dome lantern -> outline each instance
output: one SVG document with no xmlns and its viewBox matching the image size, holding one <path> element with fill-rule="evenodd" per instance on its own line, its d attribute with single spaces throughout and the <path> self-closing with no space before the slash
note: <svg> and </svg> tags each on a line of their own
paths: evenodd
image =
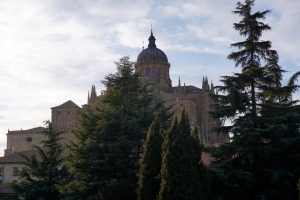
<svg viewBox="0 0 300 200">
<path fill-rule="evenodd" d="M 152 29 L 151 32 L 150 36 L 148 40 L 149 41 L 148 46 L 147 48 L 142 50 L 139 54 L 137 58 L 137 63 L 141 63 L 156 62 L 168 63 L 168 59 L 165 53 L 157 47 L 155 43 L 156 39 L 153 34 Z"/>
</svg>

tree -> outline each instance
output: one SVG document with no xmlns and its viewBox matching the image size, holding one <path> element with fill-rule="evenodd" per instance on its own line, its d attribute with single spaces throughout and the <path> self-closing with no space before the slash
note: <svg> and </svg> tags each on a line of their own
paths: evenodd
<svg viewBox="0 0 300 200">
<path fill-rule="evenodd" d="M 139 179 L 138 184 L 138 191 L 137 189 L 138 196 L 138 200 L 155 200 L 159 191 L 160 185 L 160 180 L 161 158 L 161 147 L 163 139 L 162 135 L 160 131 L 160 124 L 157 117 L 153 122 L 149 128 L 147 136 L 145 143 L 143 155 L 141 159 L 139 175 L 138 176 Z"/>
<path fill-rule="evenodd" d="M 259 20 L 264 19 L 269 10 L 253 13 L 254 0 L 245 0 L 245 4 L 238 2 L 236 9 L 233 13 L 238 14 L 242 18 L 239 23 L 235 23 L 234 28 L 246 39 L 231 45 L 240 49 L 227 57 L 235 62 L 237 67 L 241 67 L 241 73 L 236 73 L 231 76 L 223 76 L 221 80 L 223 86 L 217 86 L 219 94 L 215 96 L 215 104 L 212 113 L 214 117 L 222 119 L 223 125 L 218 130 L 223 133 L 231 135 L 230 142 L 223 145 L 212 152 L 216 159 L 211 168 L 211 172 L 215 172 L 216 177 L 211 178 L 215 184 L 213 194 L 217 194 L 215 198 L 224 199 L 295 199 L 296 192 L 295 185 L 300 174 L 298 168 L 300 161 L 300 136 L 299 129 L 300 111 L 296 101 L 292 101 L 292 96 L 298 87 L 295 82 L 300 72 L 292 76 L 288 85 L 282 86 L 282 75 L 285 71 L 278 65 L 278 56 L 276 51 L 271 49 L 271 42 L 261 40 L 262 32 L 271 28 Z"/>
<path fill-rule="evenodd" d="M 161 184 L 158 199 L 161 200 L 184 200 L 203 199 L 201 195 L 203 195 L 201 189 L 201 180 L 199 168 L 200 155 L 199 148 L 199 144 L 192 135 L 191 132 L 189 122 L 187 115 L 183 112 L 179 123 L 177 122 L 177 118 L 175 118 L 172 125 L 166 133 L 163 144 L 162 149 Z"/>
<path fill-rule="evenodd" d="M 128 57 L 122 57 L 119 62 L 116 62 L 117 72 L 106 76 L 103 82 L 107 89 L 99 99 L 100 102 L 94 107 L 87 106 L 83 109 L 80 122 L 80 128 L 75 134 L 78 141 L 71 146 L 71 154 L 68 166 L 75 179 L 64 188 L 64 192 L 74 199 L 136 199 L 136 193 L 138 165 L 138 161 L 141 155 L 142 143 L 146 136 L 147 129 L 153 120 L 156 112 L 167 113 L 162 103 L 157 100 L 153 95 L 151 88 L 145 87 L 141 84 L 139 76 L 134 73 L 134 64 L 130 62 Z M 161 119 L 168 114 L 162 114 Z"/>
<path fill-rule="evenodd" d="M 36 153 L 31 157 L 22 156 L 26 159 L 25 165 L 26 169 L 20 173 L 20 183 L 13 186 L 17 196 L 22 199 L 35 200 L 57 200 L 62 199 L 62 195 L 60 194 L 59 187 L 63 185 L 67 181 L 69 177 L 66 167 L 63 163 L 62 152 L 62 146 L 59 142 L 60 138 L 60 134 L 52 129 L 52 124 L 48 120 L 45 124 L 47 125 L 47 130 L 44 132 L 48 140 L 43 141 L 43 147 L 35 146 Z"/>
<path fill-rule="evenodd" d="M 300 200 L 300 178 L 299 181 L 297 184 L 298 189 L 299 193 L 299 200 Z"/>
</svg>

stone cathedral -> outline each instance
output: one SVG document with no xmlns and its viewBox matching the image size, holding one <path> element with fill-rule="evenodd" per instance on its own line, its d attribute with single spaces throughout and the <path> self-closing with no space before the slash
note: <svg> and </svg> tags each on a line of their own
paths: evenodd
<svg viewBox="0 0 300 200">
<path fill-rule="evenodd" d="M 214 88 L 213 83 L 209 84 L 207 77 L 203 77 L 202 84 L 202 89 L 192 85 L 181 84 L 180 78 L 177 85 L 178 86 L 172 86 L 172 82 L 169 74 L 171 66 L 165 53 L 156 46 L 156 39 L 151 30 L 151 34 L 148 40 L 148 47 L 140 52 L 135 63 L 135 70 L 140 76 L 144 84 L 151 84 L 157 89 L 159 98 L 161 98 L 167 105 L 172 107 L 176 114 L 179 116 L 182 110 L 185 109 L 189 115 L 190 123 L 198 129 L 199 138 L 202 144 L 206 146 L 217 145 L 224 142 L 225 140 L 224 136 L 213 131 L 212 128 L 220 125 L 219 121 L 211 118 L 209 113 L 212 103 L 212 101 L 209 95 L 214 92 Z"/>
<path fill-rule="evenodd" d="M 207 77 L 203 77 L 202 84 L 202 89 L 192 85 L 181 84 L 180 78 L 177 85 L 178 86 L 172 86 L 172 82 L 169 73 L 171 67 L 166 54 L 161 49 L 157 48 L 155 41 L 156 41 L 152 31 L 148 41 L 148 47 L 140 52 L 135 63 L 135 70 L 140 76 L 143 83 L 152 85 L 156 90 L 159 98 L 165 102 L 166 106 L 171 106 L 176 115 L 179 116 L 184 108 L 188 113 L 191 125 L 197 127 L 199 138 L 202 144 L 206 146 L 218 145 L 225 142 L 226 138 L 222 135 L 212 131 L 213 127 L 220 126 L 220 122 L 210 117 L 209 113 L 212 103 L 212 101 L 209 95 L 214 92 L 214 88 L 213 83 L 209 84 Z M 88 96 L 88 104 L 90 105 L 94 104 L 100 96 L 97 96 L 95 86 L 92 86 L 91 92 Z"/>
<path fill-rule="evenodd" d="M 140 76 L 144 84 L 150 84 L 156 89 L 158 97 L 165 102 L 167 106 L 171 106 L 175 114 L 179 116 L 182 110 L 185 109 L 188 113 L 191 124 L 197 128 L 200 141 L 203 145 L 208 146 L 217 145 L 224 142 L 226 139 L 222 134 L 218 134 L 212 130 L 212 128 L 220 125 L 220 121 L 212 119 L 209 115 L 209 111 L 212 104 L 209 94 L 214 92 L 213 83 L 209 84 L 207 77 L 203 78 L 202 83 L 202 88 L 191 85 L 181 84 L 180 78 L 176 86 L 172 85 L 169 73 L 171 67 L 166 54 L 156 46 L 156 40 L 151 30 L 148 47 L 143 49 L 139 54 L 135 63 L 135 70 Z M 64 132 L 63 137 L 65 142 L 72 139 L 71 130 L 77 127 L 78 123 L 78 111 L 80 107 L 70 100 L 60 105 L 52 108 L 51 119 L 53 128 L 58 131 Z M 8 130 L 7 137 L 7 146 L 5 152 L 5 156 L 18 152 L 22 152 L 32 150 L 32 145 L 39 145 L 44 138 L 43 132 L 45 128 L 41 127 L 37 127 L 26 130 Z M 94 85 L 88 95 L 87 105 L 92 105 L 96 103 L 98 98 L 101 98 L 101 95 L 97 96 L 95 85 Z"/>
</svg>

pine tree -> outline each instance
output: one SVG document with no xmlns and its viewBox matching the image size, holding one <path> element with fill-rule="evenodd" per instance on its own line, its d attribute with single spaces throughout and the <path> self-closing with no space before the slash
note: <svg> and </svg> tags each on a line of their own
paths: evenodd
<svg viewBox="0 0 300 200">
<path fill-rule="evenodd" d="M 171 127 L 166 133 L 162 148 L 161 185 L 158 200 L 196 200 L 203 199 L 204 195 L 201 190 L 201 180 L 199 168 L 200 153 L 199 150 L 199 144 L 192 135 L 191 132 L 189 122 L 187 115 L 183 111 L 180 122 L 178 123 L 176 118 L 175 118 Z"/>
<path fill-rule="evenodd" d="M 214 151 L 214 155 L 217 160 L 211 168 L 218 175 L 213 180 L 214 184 L 212 193 L 216 194 L 215 198 L 228 199 L 295 199 L 296 191 L 294 187 L 299 176 L 298 168 L 300 160 L 300 143 L 299 122 L 300 118 L 299 106 L 292 99 L 292 95 L 299 87 L 294 83 L 300 73 L 294 75 L 287 86 L 282 86 L 281 82 L 283 70 L 278 64 L 279 59 L 276 51 L 271 49 L 271 41 L 261 41 L 262 32 L 271 28 L 259 20 L 264 19 L 269 10 L 253 13 L 254 0 L 246 0 L 244 4 L 239 2 L 234 13 L 239 15 L 243 19 L 238 23 L 233 24 L 235 28 L 246 40 L 231 45 L 237 47 L 239 51 L 231 53 L 228 57 L 236 62 L 236 66 L 241 68 L 241 73 L 236 73 L 231 76 L 222 76 L 223 87 L 218 85 L 219 95 L 215 95 L 215 105 L 212 113 L 214 117 L 223 119 L 223 126 L 218 130 L 223 133 L 232 135 L 230 141 Z"/>
<path fill-rule="evenodd" d="M 62 161 L 62 146 L 59 142 L 60 138 L 60 134 L 52 129 L 52 124 L 48 120 L 46 123 L 47 127 L 47 131 L 45 133 L 47 140 L 43 141 L 43 147 L 35 146 L 36 153 L 31 157 L 22 156 L 26 159 L 25 167 L 26 165 L 26 169 L 20 173 L 20 183 L 13 186 L 17 196 L 22 199 L 35 200 L 57 200 L 62 199 L 62 195 L 60 194 L 59 187 L 66 183 L 69 177 L 69 175 L 65 166 Z"/>
<path fill-rule="evenodd" d="M 163 139 L 160 130 L 160 124 L 157 117 L 153 122 L 149 128 L 145 144 L 143 155 L 141 159 L 140 169 L 139 173 L 138 192 L 137 190 L 138 196 L 138 200 L 155 200 L 159 191 L 160 185 L 160 180 L 161 158 L 161 147 Z"/>
<path fill-rule="evenodd" d="M 64 188 L 64 192 L 74 199 L 136 199 L 136 193 L 138 165 L 138 161 L 141 155 L 142 143 L 146 136 L 147 129 L 153 120 L 157 112 L 168 113 L 160 102 L 154 98 L 151 88 L 144 87 L 141 83 L 138 75 L 134 73 L 134 64 L 130 62 L 128 57 L 122 57 L 119 62 L 116 62 L 117 72 L 106 76 L 103 82 L 107 89 L 100 98 L 101 103 L 97 104 L 93 107 L 86 106 L 83 110 L 80 129 L 74 134 L 79 142 L 71 147 L 71 154 L 69 164 L 70 170 L 75 179 Z M 161 116 L 167 116 L 166 113 Z"/>
</svg>

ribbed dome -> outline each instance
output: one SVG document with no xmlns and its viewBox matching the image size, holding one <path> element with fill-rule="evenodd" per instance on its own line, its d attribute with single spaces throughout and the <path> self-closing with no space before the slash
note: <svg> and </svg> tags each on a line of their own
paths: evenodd
<svg viewBox="0 0 300 200">
<path fill-rule="evenodd" d="M 156 40 L 151 30 L 151 34 L 148 40 L 149 40 L 148 48 L 145 49 L 141 51 L 137 58 L 137 62 L 139 63 L 153 61 L 161 62 L 165 62 L 168 63 L 168 59 L 166 55 L 163 51 L 156 47 L 155 40 Z"/>
</svg>

